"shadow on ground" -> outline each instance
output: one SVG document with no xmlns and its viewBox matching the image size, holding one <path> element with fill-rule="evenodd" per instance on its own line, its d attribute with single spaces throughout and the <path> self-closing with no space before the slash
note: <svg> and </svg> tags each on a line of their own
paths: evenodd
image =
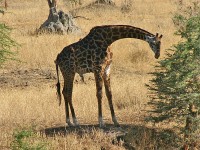
<svg viewBox="0 0 200 150">
<path fill-rule="evenodd" d="M 129 124 L 130 125 L 126 124 L 121 125 L 121 127 L 114 127 L 116 126 L 110 124 L 106 124 L 106 127 L 100 129 L 98 125 L 81 125 L 78 127 L 70 127 L 66 126 L 52 127 L 41 130 L 41 132 L 50 137 L 61 134 L 62 135 L 66 136 L 71 133 L 76 134 L 81 137 L 85 134 L 92 133 L 90 132 L 97 131 L 104 132 L 106 135 L 114 137 L 112 141 L 112 144 L 119 144 L 119 142 L 123 141 L 123 145 L 125 149 L 132 150 L 158 150 L 162 149 L 169 150 L 174 149 L 172 150 L 178 149 L 178 148 L 180 144 L 180 139 L 176 134 L 174 131 L 170 130 L 157 129 L 153 128 L 148 128 L 144 126 L 140 126 Z"/>
</svg>

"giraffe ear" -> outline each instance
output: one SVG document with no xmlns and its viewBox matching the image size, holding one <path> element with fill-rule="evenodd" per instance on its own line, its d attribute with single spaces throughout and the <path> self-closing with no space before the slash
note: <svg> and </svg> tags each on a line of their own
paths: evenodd
<svg viewBox="0 0 200 150">
<path fill-rule="evenodd" d="M 158 33 L 156 33 L 156 37 L 158 37 Z"/>
</svg>

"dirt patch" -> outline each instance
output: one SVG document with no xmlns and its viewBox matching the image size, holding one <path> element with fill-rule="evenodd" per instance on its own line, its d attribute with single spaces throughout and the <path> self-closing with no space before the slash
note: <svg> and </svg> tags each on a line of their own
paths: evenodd
<svg viewBox="0 0 200 150">
<path fill-rule="evenodd" d="M 47 84 L 52 87 L 56 85 L 57 79 L 56 70 L 50 69 L 49 68 L 33 69 L 29 68 L 31 69 L 11 69 L 13 70 L 8 69 L 4 69 L 0 70 L 0 88 L 25 88 L 31 86 L 37 87 L 46 86 Z M 117 75 L 118 79 L 119 77 L 123 77 L 122 73 L 124 73 L 127 75 L 133 75 L 133 74 L 141 76 L 145 74 L 147 74 L 146 73 L 131 71 L 127 71 L 127 69 L 121 68 L 113 68 L 113 70 L 111 74 L 116 75 Z M 91 73 L 87 74 L 84 74 L 84 83 L 81 78 L 78 74 L 76 74 L 74 82 L 76 84 L 89 84 L 94 83 L 94 75 Z M 60 78 L 61 82 L 63 82 L 62 76 L 60 71 L 59 70 Z"/>
<path fill-rule="evenodd" d="M 42 85 L 40 84 L 44 84 L 55 83 L 56 81 L 56 75 L 54 70 L 46 69 L 23 69 L 19 70 L 4 70 L 0 72 L 0 88 L 8 88 L 17 87 L 24 88 L 30 86 L 35 86 L 37 87 Z"/>
<path fill-rule="evenodd" d="M 42 69 L 25 69 L 7 70 L 0 70 L 0 88 L 22 88 L 22 89 L 30 86 L 39 87 L 40 87 L 47 84 L 52 87 L 55 86 L 55 85 L 57 81 L 56 71 L 51 69 L 44 68 Z M 80 77 L 81 76 L 76 75 L 74 82 L 76 84 L 84 84 L 92 82 L 94 82 L 94 78 L 93 75 L 89 74 L 91 75 L 84 75 L 84 78 L 85 82 L 82 81 Z M 63 80 L 61 76 L 62 76 L 60 72 L 61 82 L 64 82 L 61 80 Z"/>
</svg>

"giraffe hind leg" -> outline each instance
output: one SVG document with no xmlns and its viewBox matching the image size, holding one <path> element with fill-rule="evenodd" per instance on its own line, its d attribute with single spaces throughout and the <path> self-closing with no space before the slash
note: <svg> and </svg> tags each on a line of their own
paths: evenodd
<svg viewBox="0 0 200 150">
<path fill-rule="evenodd" d="M 65 109 L 66 113 L 65 111 L 66 115 L 66 123 L 69 125 L 67 126 L 72 126 L 74 125 L 70 122 L 69 113 L 69 104 L 67 96 L 65 86 L 63 89 L 63 93 L 62 91 L 64 97 L 65 103 Z"/>
<path fill-rule="evenodd" d="M 79 126 L 79 124 L 76 118 L 75 112 L 74 109 L 72 102 L 72 98 L 69 102 L 69 104 L 71 111 L 72 116 L 74 125 L 77 126 Z"/>
<path fill-rule="evenodd" d="M 74 109 L 72 102 L 72 96 L 73 86 L 73 82 L 75 74 L 72 74 L 70 75 L 64 79 L 64 90 L 63 94 L 65 99 L 66 111 L 66 121 L 70 127 L 70 125 L 72 125 L 69 118 L 69 107 L 70 105 L 71 115 L 72 113 L 73 122 L 75 126 L 78 126 L 78 121 L 77 121 Z"/>
</svg>

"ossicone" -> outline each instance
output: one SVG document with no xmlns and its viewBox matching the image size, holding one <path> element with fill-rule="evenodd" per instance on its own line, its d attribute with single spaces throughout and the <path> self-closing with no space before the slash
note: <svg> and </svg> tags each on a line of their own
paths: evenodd
<svg viewBox="0 0 200 150">
<path fill-rule="evenodd" d="M 156 38 L 160 39 L 164 36 L 161 34 L 160 37 L 158 33 L 156 33 Z"/>
</svg>

